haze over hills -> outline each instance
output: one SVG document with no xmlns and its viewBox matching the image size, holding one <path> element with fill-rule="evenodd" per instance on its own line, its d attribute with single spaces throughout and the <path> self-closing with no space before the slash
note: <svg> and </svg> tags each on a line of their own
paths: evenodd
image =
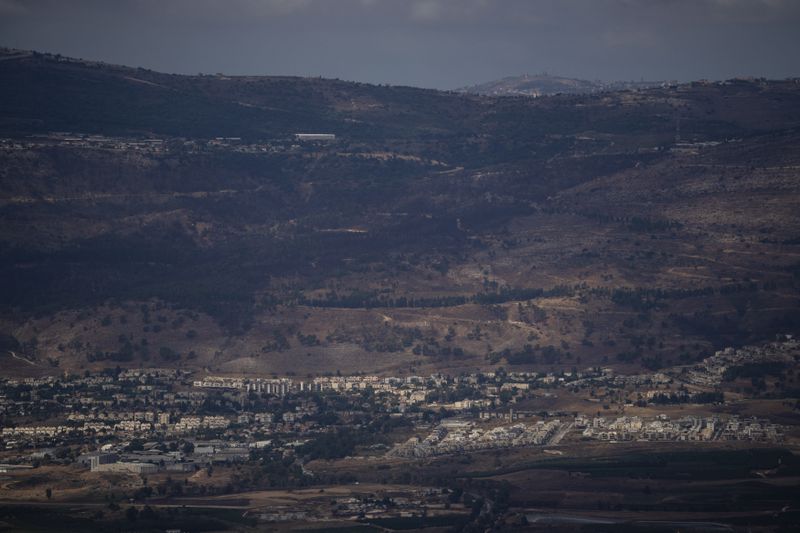
<svg viewBox="0 0 800 533">
<path fill-rule="evenodd" d="M 800 84 L 795 80 L 698 83 L 535 99 L 511 99 L 311 78 L 182 76 L 27 52 L 6 51 L 0 59 L 0 270 L 3 346 L 30 361 L 6 360 L 17 369 L 55 372 L 110 366 L 176 366 L 225 372 L 284 373 L 457 371 L 498 365 L 549 370 L 606 364 L 631 371 L 693 362 L 726 345 L 763 341 L 798 329 L 800 313 L 800 182 Z M 335 142 L 298 141 L 295 133 L 332 133 Z"/>
<path fill-rule="evenodd" d="M 518 76 L 512 76 L 459 89 L 459 91 L 474 94 L 493 96 L 530 96 L 535 97 L 561 94 L 572 95 L 591 94 L 610 91 L 629 90 L 636 90 L 671 85 L 677 85 L 677 82 L 654 81 L 613 81 L 609 82 L 595 81 L 557 76 L 543 73 L 534 75 L 525 74 Z"/>
</svg>

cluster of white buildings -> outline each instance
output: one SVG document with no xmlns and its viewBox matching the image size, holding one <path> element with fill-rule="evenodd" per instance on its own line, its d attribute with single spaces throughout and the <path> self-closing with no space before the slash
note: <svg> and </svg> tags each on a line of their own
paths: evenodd
<svg viewBox="0 0 800 533">
<path fill-rule="evenodd" d="M 0 139 L 0 148 L 12 150 L 26 150 L 39 147 L 58 146 L 63 146 L 88 149 L 96 149 L 111 150 L 121 152 L 136 152 L 161 153 L 165 151 L 165 140 L 158 138 L 139 139 L 118 137 L 108 137 L 103 135 L 76 133 L 55 132 L 50 134 L 30 137 L 23 140 L 19 139 Z"/>
<path fill-rule="evenodd" d="M 76 430 L 73 426 L 60 425 L 58 426 L 30 426 L 8 427 L 2 428 L 1 434 L 4 440 L 11 438 L 18 438 L 22 437 L 35 438 L 53 437 L 69 433 Z"/>
<path fill-rule="evenodd" d="M 95 415 L 73 414 L 68 418 L 72 424 L 53 426 L 29 426 L 5 427 L 0 432 L 3 440 L 17 439 L 21 438 L 31 440 L 41 439 L 72 434 L 97 435 L 125 434 L 137 436 L 150 434 L 157 426 L 172 434 L 186 434 L 205 429 L 227 429 L 231 424 L 231 420 L 224 416 L 185 416 L 181 418 L 174 424 L 170 424 L 170 413 L 156 413 L 142 412 L 140 413 L 127 413 L 125 417 L 121 419 L 119 414 L 105 415 L 99 418 Z M 271 413 L 268 417 L 271 422 Z"/>
<path fill-rule="evenodd" d="M 388 451 L 388 456 L 415 458 L 527 446 L 556 446 L 568 434 L 576 435 L 575 430 L 584 438 L 613 442 L 638 441 L 656 442 L 699 441 L 722 441 L 779 442 L 783 437 L 781 427 L 762 419 L 752 418 L 748 419 L 688 416 L 672 421 L 664 414 L 652 419 L 646 419 L 636 416 L 623 416 L 615 418 L 599 417 L 590 418 L 580 415 L 571 420 L 553 419 L 497 425 L 482 425 L 470 420 L 454 419 L 445 420 L 424 437 L 416 436 Z"/>
<path fill-rule="evenodd" d="M 14 443 L 9 439 L 20 439 L 33 440 L 50 438 L 69 435 L 116 434 L 142 434 L 150 432 L 154 427 L 151 423 L 134 420 L 124 420 L 113 424 L 102 422 L 95 422 L 87 421 L 80 425 L 38 426 L 23 426 L 3 428 L 0 434 L 7 444 Z"/>
<path fill-rule="evenodd" d="M 439 455 L 526 446 L 540 446 L 548 444 L 562 426 L 561 420 L 556 419 L 545 421 L 540 420 L 534 423 L 520 423 L 508 426 L 481 427 L 472 422 L 458 420 L 444 421 L 425 438 L 414 437 L 390 450 L 389 455 L 393 456 L 418 458 Z"/>
<path fill-rule="evenodd" d="M 279 396 L 300 392 L 334 392 L 338 393 L 355 392 L 370 389 L 377 393 L 387 393 L 395 397 L 400 404 L 405 406 L 424 403 L 429 392 L 436 387 L 446 384 L 445 378 L 434 376 L 426 378 L 420 376 L 396 377 L 382 377 L 370 375 L 358 376 L 328 376 L 314 378 L 308 381 L 298 381 L 286 378 L 273 379 L 209 376 L 193 381 L 193 386 L 198 388 L 223 389 L 272 394 Z M 473 404 L 469 402 L 461 402 L 458 407 L 448 403 L 450 407 L 458 409 L 469 409 Z"/>
<path fill-rule="evenodd" d="M 777 363 L 795 364 L 800 350 L 800 341 L 788 335 L 786 341 L 776 342 L 761 346 L 745 346 L 737 349 L 730 347 L 717 352 L 712 356 L 705 359 L 689 371 L 683 378 L 687 382 L 697 385 L 706 386 L 718 386 L 725 378 L 725 374 L 729 369 L 750 364 Z"/>
<path fill-rule="evenodd" d="M 90 456 L 90 470 L 93 472 L 113 472 L 122 473 L 145 474 L 155 473 L 159 471 L 159 466 L 148 462 L 130 461 L 118 461 L 118 455 L 111 453 L 101 453 Z"/>
<path fill-rule="evenodd" d="M 720 440 L 739 440 L 765 442 L 778 442 L 783 440 L 783 432 L 781 426 L 771 423 L 766 420 L 754 417 L 741 420 L 737 417 L 733 417 L 726 422 L 720 435 Z"/>
<path fill-rule="evenodd" d="M 741 420 L 737 417 L 728 418 L 688 416 L 672 421 L 666 415 L 661 415 L 651 420 L 646 420 L 636 416 L 625 416 L 614 419 L 602 417 L 590 419 L 583 417 L 576 418 L 576 427 L 583 428 L 582 437 L 612 442 L 633 441 L 736 441 L 779 442 L 783 436 L 780 426 L 755 418 Z"/>
<path fill-rule="evenodd" d="M 169 413 L 158 413 L 151 411 L 124 411 L 122 412 L 110 412 L 84 413 L 70 413 L 67 418 L 68 421 L 77 422 L 105 420 L 140 421 L 154 423 L 169 423 Z"/>
<path fill-rule="evenodd" d="M 287 378 L 273 379 L 228 377 L 210 376 L 202 379 L 193 381 L 193 386 L 198 388 L 229 389 L 250 392 L 273 394 L 280 396 L 284 396 L 291 392 L 307 390 L 303 382 L 296 382 Z"/>
<path fill-rule="evenodd" d="M 171 429 L 176 433 L 190 433 L 202 429 L 226 429 L 230 424 L 230 420 L 223 416 L 187 416 L 181 418 Z"/>
</svg>

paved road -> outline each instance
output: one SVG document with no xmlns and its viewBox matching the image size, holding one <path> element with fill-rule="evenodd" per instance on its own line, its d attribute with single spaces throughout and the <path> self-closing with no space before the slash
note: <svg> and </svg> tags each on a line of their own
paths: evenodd
<svg viewBox="0 0 800 533">
<path fill-rule="evenodd" d="M 121 505 L 134 505 L 138 506 L 147 505 L 154 508 L 188 508 L 211 509 L 231 509 L 248 510 L 253 508 L 249 505 L 229 505 L 210 503 L 206 504 L 196 503 L 182 503 L 178 500 L 168 503 L 158 503 L 145 500 L 132 503 L 125 501 L 116 502 Z M 103 508 L 108 507 L 108 502 L 44 502 L 25 501 L 15 500 L 0 500 L 0 506 L 50 507 L 61 508 Z"/>
<path fill-rule="evenodd" d="M 558 445 L 561 441 L 566 435 L 573 427 L 575 423 L 568 423 L 570 424 L 563 425 L 550 440 L 547 444 L 549 446 L 553 446 Z"/>
<path fill-rule="evenodd" d="M 0 57 L 0 61 L 5 61 L 25 58 L 34 55 L 30 52 L 21 52 L 23 53 L 19 53 Z"/>
<path fill-rule="evenodd" d="M 23 357 L 19 356 L 13 351 L 8 350 L 10 351 L 7 352 L 14 358 L 23 361 L 28 364 L 34 366 L 40 366 L 35 363 Z"/>
</svg>

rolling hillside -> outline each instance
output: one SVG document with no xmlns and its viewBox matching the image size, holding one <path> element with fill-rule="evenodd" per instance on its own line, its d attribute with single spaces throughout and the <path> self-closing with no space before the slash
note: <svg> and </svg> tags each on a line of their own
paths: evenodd
<svg viewBox="0 0 800 533">
<path fill-rule="evenodd" d="M 180 76 L 7 49 L 0 59 L 0 196 L 0 331 L 13 351 L 49 372 L 109 366 L 181 366 L 223 372 L 289 373 L 453 371 L 495 365 L 554 370 L 593 365 L 654 368 L 695 361 L 715 347 L 763 340 L 800 329 L 800 85 L 795 81 L 738 81 L 535 99 L 501 98 L 305 78 Z M 332 144 L 296 141 L 297 132 L 335 133 Z M 6 355 L 3 366 L 32 366 Z"/>
</svg>

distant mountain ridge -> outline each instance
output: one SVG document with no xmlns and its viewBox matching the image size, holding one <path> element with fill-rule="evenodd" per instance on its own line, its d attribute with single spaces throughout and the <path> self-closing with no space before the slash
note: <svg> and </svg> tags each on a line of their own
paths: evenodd
<svg viewBox="0 0 800 533">
<path fill-rule="evenodd" d="M 473 94 L 499 96 L 531 96 L 535 97 L 559 94 L 592 94 L 600 92 L 633 89 L 642 89 L 667 86 L 678 82 L 654 81 L 615 81 L 609 82 L 593 81 L 550 75 L 546 73 L 532 75 L 510 76 L 501 79 L 462 88 L 458 91 Z"/>
</svg>

